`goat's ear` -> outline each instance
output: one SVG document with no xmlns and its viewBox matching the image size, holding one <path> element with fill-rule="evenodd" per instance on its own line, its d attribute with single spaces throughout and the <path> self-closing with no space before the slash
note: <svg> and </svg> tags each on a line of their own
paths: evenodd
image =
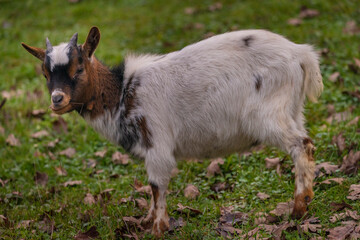
<svg viewBox="0 0 360 240">
<path fill-rule="evenodd" d="M 88 58 L 91 58 L 94 52 L 97 47 L 100 40 L 100 32 L 98 28 L 96 27 L 92 27 L 87 37 L 86 41 L 83 45 L 83 49 L 85 53 Z"/>
<path fill-rule="evenodd" d="M 45 50 L 43 49 L 30 46 L 24 43 L 21 43 L 24 48 L 31 54 L 42 61 L 44 61 L 45 57 Z"/>
</svg>

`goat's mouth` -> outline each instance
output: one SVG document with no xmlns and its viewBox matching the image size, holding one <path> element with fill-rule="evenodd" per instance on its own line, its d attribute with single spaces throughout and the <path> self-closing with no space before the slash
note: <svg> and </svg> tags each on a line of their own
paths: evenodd
<svg viewBox="0 0 360 240">
<path fill-rule="evenodd" d="M 68 105 L 62 106 L 54 106 L 54 105 L 53 103 L 50 107 L 53 112 L 59 115 L 61 115 L 65 113 L 69 112 L 73 110 L 73 107 L 71 103 L 66 104 Z"/>
</svg>

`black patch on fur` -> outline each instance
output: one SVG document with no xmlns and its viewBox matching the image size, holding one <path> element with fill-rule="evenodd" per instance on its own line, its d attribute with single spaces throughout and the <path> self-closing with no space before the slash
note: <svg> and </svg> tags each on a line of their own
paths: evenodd
<svg viewBox="0 0 360 240">
<path fill-rule="evenodd" d="M 123 89 L 124 73 L 125 68 L 125 64 L 124 61 L 122 62 L 118 65 L 111 68 L 110 70 L 113 75 L 113 76 L 120 85 L 120 88 Z"/>
<path fill-rule="evenodd" d="M 243 37 L 243 41 L 245 45 L 245 46 L 249 47 L 251 42 L 255 39 L 254 38 L 253 36 L 248 36 L 244 38 Z"/>
<path fill-rule="evenodd" d="M 255 79 L 255 87 L 257 91 L 259 91 L 262 85 L 262 77 L 259 75 L 254 75 Z"/>
<path fill-rule="evenodd" d="M 303 144 L 306 145 L 310 143 L 313 144 L 313 141 L 309 138 L 304 138 L 303 140 Z"/>
<path fill-rule="evenodd" d="M 260 143 L 260 141 L 258 140 L 256 140 L 251 144 L 250 148 L 258 146 Z"/>
</svg>

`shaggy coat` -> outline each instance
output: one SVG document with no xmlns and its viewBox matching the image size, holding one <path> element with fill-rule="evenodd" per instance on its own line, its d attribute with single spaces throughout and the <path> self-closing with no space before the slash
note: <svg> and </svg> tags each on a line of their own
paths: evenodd
<svg viewBox="0 0 360 240">
<path fill-rule="evenodd" d="M 76 45 L 77 33 L 68 43 L 53 47 L 47 40 L 47 51 L 22 44 L 29 52 L 43 61 L 43 68 L 52 98 L 51 109 L 60 114 L 74 110 L 78 111 L 93 128 L 113 143 L 120 145 L 129 152 L 145 160 L 146 169 L 153 193 L 150 211 L 145 221 L 153 221 L 153 233 L 158 236 L 168 229 L 168 216 L 166 210 L 165 192 L 170 180 L 171 171 L 176 165 L 176 160 L 187 158 L 209 158 L 225 156 L 235 152 L 242 152 L 257 144 L 265 144 L 276 147 L 290 154 L 295 164 L 295 206 L 293 212 L 294 217 L 301 217 L 307 211 L 307 205 L 313 197 L 312 184 L 314 172 L 313 145 L 304 128 L 303 106 L 306 96 L 314 102 L 321 93 L 323 86 L 317 55 L 311 46 L 296 44 L 279 35 L 263 30 L 247 30 L 221 34 L 188 46 L 181 50 L 164 55 L 129 55 L 119 67 L 109 69 L 97 60 L 93 55 L 100 38 L 99 29 L 93 27 L 84 45 Z"/>
</svg>

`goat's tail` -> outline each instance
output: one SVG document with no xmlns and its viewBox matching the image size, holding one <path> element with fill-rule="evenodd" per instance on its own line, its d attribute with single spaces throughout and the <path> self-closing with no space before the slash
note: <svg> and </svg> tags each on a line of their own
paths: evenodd
<svg viewBox="0 0 360 240">
<path fill-rule="evenodd" d="M 308 99 L 313 102 L 317 102 L 317 99 L 321 94 L 323 90 L 323 85 L 322 78 L 319 66 L 318 58 L 318 54 L 314 51 L 312 47 L 308 45 L 303 45 L 303 50 L 301 54 L 301 66 L 304 72 L 304 87 L 305 93 Z"/>
</svg>

